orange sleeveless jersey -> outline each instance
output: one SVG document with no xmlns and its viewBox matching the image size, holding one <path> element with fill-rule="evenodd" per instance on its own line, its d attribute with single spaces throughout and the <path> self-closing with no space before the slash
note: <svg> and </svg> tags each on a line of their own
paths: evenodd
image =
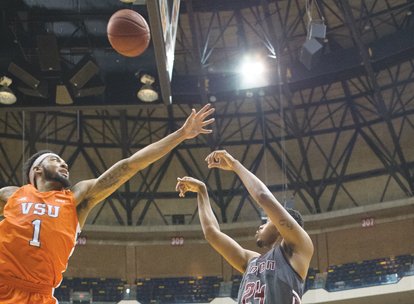
<svg viewBox="0 0 414 304">
<path fill-rule="evenodd" d="M 25 290 L 38 291 L 57 287 L 62 279 L 62 274 L 66 269 L 69 258 L 73 251 L 76 240 L 77 233 L 80 232 L 76 210 L 75 201 L 71 190 L 40 192 L 30 184 L 18 189 L 9 199 L 4 208 L 4 220 L 0 222 L 0 277 L 16 286 Z"/>
</svg>

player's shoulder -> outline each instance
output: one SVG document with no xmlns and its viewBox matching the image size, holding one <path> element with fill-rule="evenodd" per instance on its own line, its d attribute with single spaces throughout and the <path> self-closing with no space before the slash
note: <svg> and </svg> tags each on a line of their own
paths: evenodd
<svg viewBox="0 0 414 304">
<path fill-rule="evenodd" d="M 16 192 L 19 187 L 17 186 L 8 186 L 0 189 L 0 203 L 5 204 L 12 194 Z"/>
<path fill-rule="evenodd" d="M 0 188 L 0 193 L 7 192 L 13 191 L 11 192 L 13 192 L 20 188 L 19 186 L 6 186 L 2 188 Z"/>
</svg>

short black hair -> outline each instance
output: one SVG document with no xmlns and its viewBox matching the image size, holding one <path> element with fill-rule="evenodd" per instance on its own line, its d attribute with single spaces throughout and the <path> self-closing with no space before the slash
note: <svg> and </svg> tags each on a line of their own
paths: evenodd
<svg viewBox="0 0 414 304">
<path fill-rule="evenodd" d="M 29 175 L 30 173 L 30 169 L 37 158 L 43 154 L 48 153 L 54 153 L 53 151 L 49 150 L 41 150 L 34 154 L 24 163 L 23 168 L 25 176 L 24 177 L 24 183 L 30 183 Z"/>
<path fill-rule="evenodd" d="M 288 212 L 296 221 L 303 229 L 304 225 L 304 221 L 302 216 L 300 212 L 294 209 L 289 208 L 285 208 Z"/>
</svg>

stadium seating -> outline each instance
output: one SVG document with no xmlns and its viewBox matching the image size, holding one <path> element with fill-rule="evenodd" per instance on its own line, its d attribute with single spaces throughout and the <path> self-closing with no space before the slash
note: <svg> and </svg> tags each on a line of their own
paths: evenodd
<svg viewBox="0 0 414 304">
<path fill-rule="evenodd" d="M 159 278 L 145 279 L 138 279 L 136 283 L 137 285 L 137 298 L 140 303 L 151 303 L 151 301 L 158 303 L 201 303 L 209 302 L 213 299 L 218 296 L 221 281 L 222 283 L 222 277 L 210 276 L 200 277 Z"/>
<path fill-rule="evenodd" d="M 101 278 L 77 278 L 65 277 L 62 282 L 60 286 L 55 291 L 55 297 L 61 302 L 69 302 L 73 294 L 77 292 L 88 292 L 91 294 L 94 301 L 105 302 L 119 302 L 122 298 L 123 292 L 126 282 L 119 279 Z"/>
<path fill-rule="evenodd" d="M 325 273 L 313 268 L 309 269 L 305 286 L 305 291 L 311 289 L 324 288 L 328 291 L 336 291 L 385 284 L 397 283 L 403 276 L 414 275 L 414 254 L 383 258 L 329 266 Z M 153 278 L 136 279 L 136 291 L 137 299 L 141 304 L 154 303 L 207 303 L 219 295 L 220 287 L 223 282 L 223 278 L 219 276 L 201 276 L 195 277 Z M 105 278 L 73 278 L 65 277 L 61 285 L 55 292 L 56 298 L 62 303 L 69 302 L 75 292 L 88 292 L 92 295 L 93 303 L 118 303 L 122 298 L 126 284 L 124 280 Z M 231 277 L 231 297 L 236 299 L 242 276 L 236 275 Z"/>
<path fill-rule="evenodd" d="M 339 265 L 329 265 L 325 289 L 329 291 L 333 291 L 378 285 L 384 284 L 397 283 L 404 275 L 413 275 L 413 255 L 403 255 L 399 256 L 372 260 L 367 260 L 358 262 Z"/>
</svg>

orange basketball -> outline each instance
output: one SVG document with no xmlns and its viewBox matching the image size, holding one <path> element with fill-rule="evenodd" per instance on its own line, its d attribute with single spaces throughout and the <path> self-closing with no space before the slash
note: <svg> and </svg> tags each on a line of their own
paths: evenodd
<svg viewBox="0 0 414 304">
<path fill-rule="evenodd" d="M 107 36 L 112 47 L 120 54 L 129 57 L 135 57 L 141 55 L 148 47 L 150 40 L 150 29 L 145 19 L 138 12 L 128 9 L 123 9 L 114 13 L 109 20 L 107 27 Z"/>
</svg>

